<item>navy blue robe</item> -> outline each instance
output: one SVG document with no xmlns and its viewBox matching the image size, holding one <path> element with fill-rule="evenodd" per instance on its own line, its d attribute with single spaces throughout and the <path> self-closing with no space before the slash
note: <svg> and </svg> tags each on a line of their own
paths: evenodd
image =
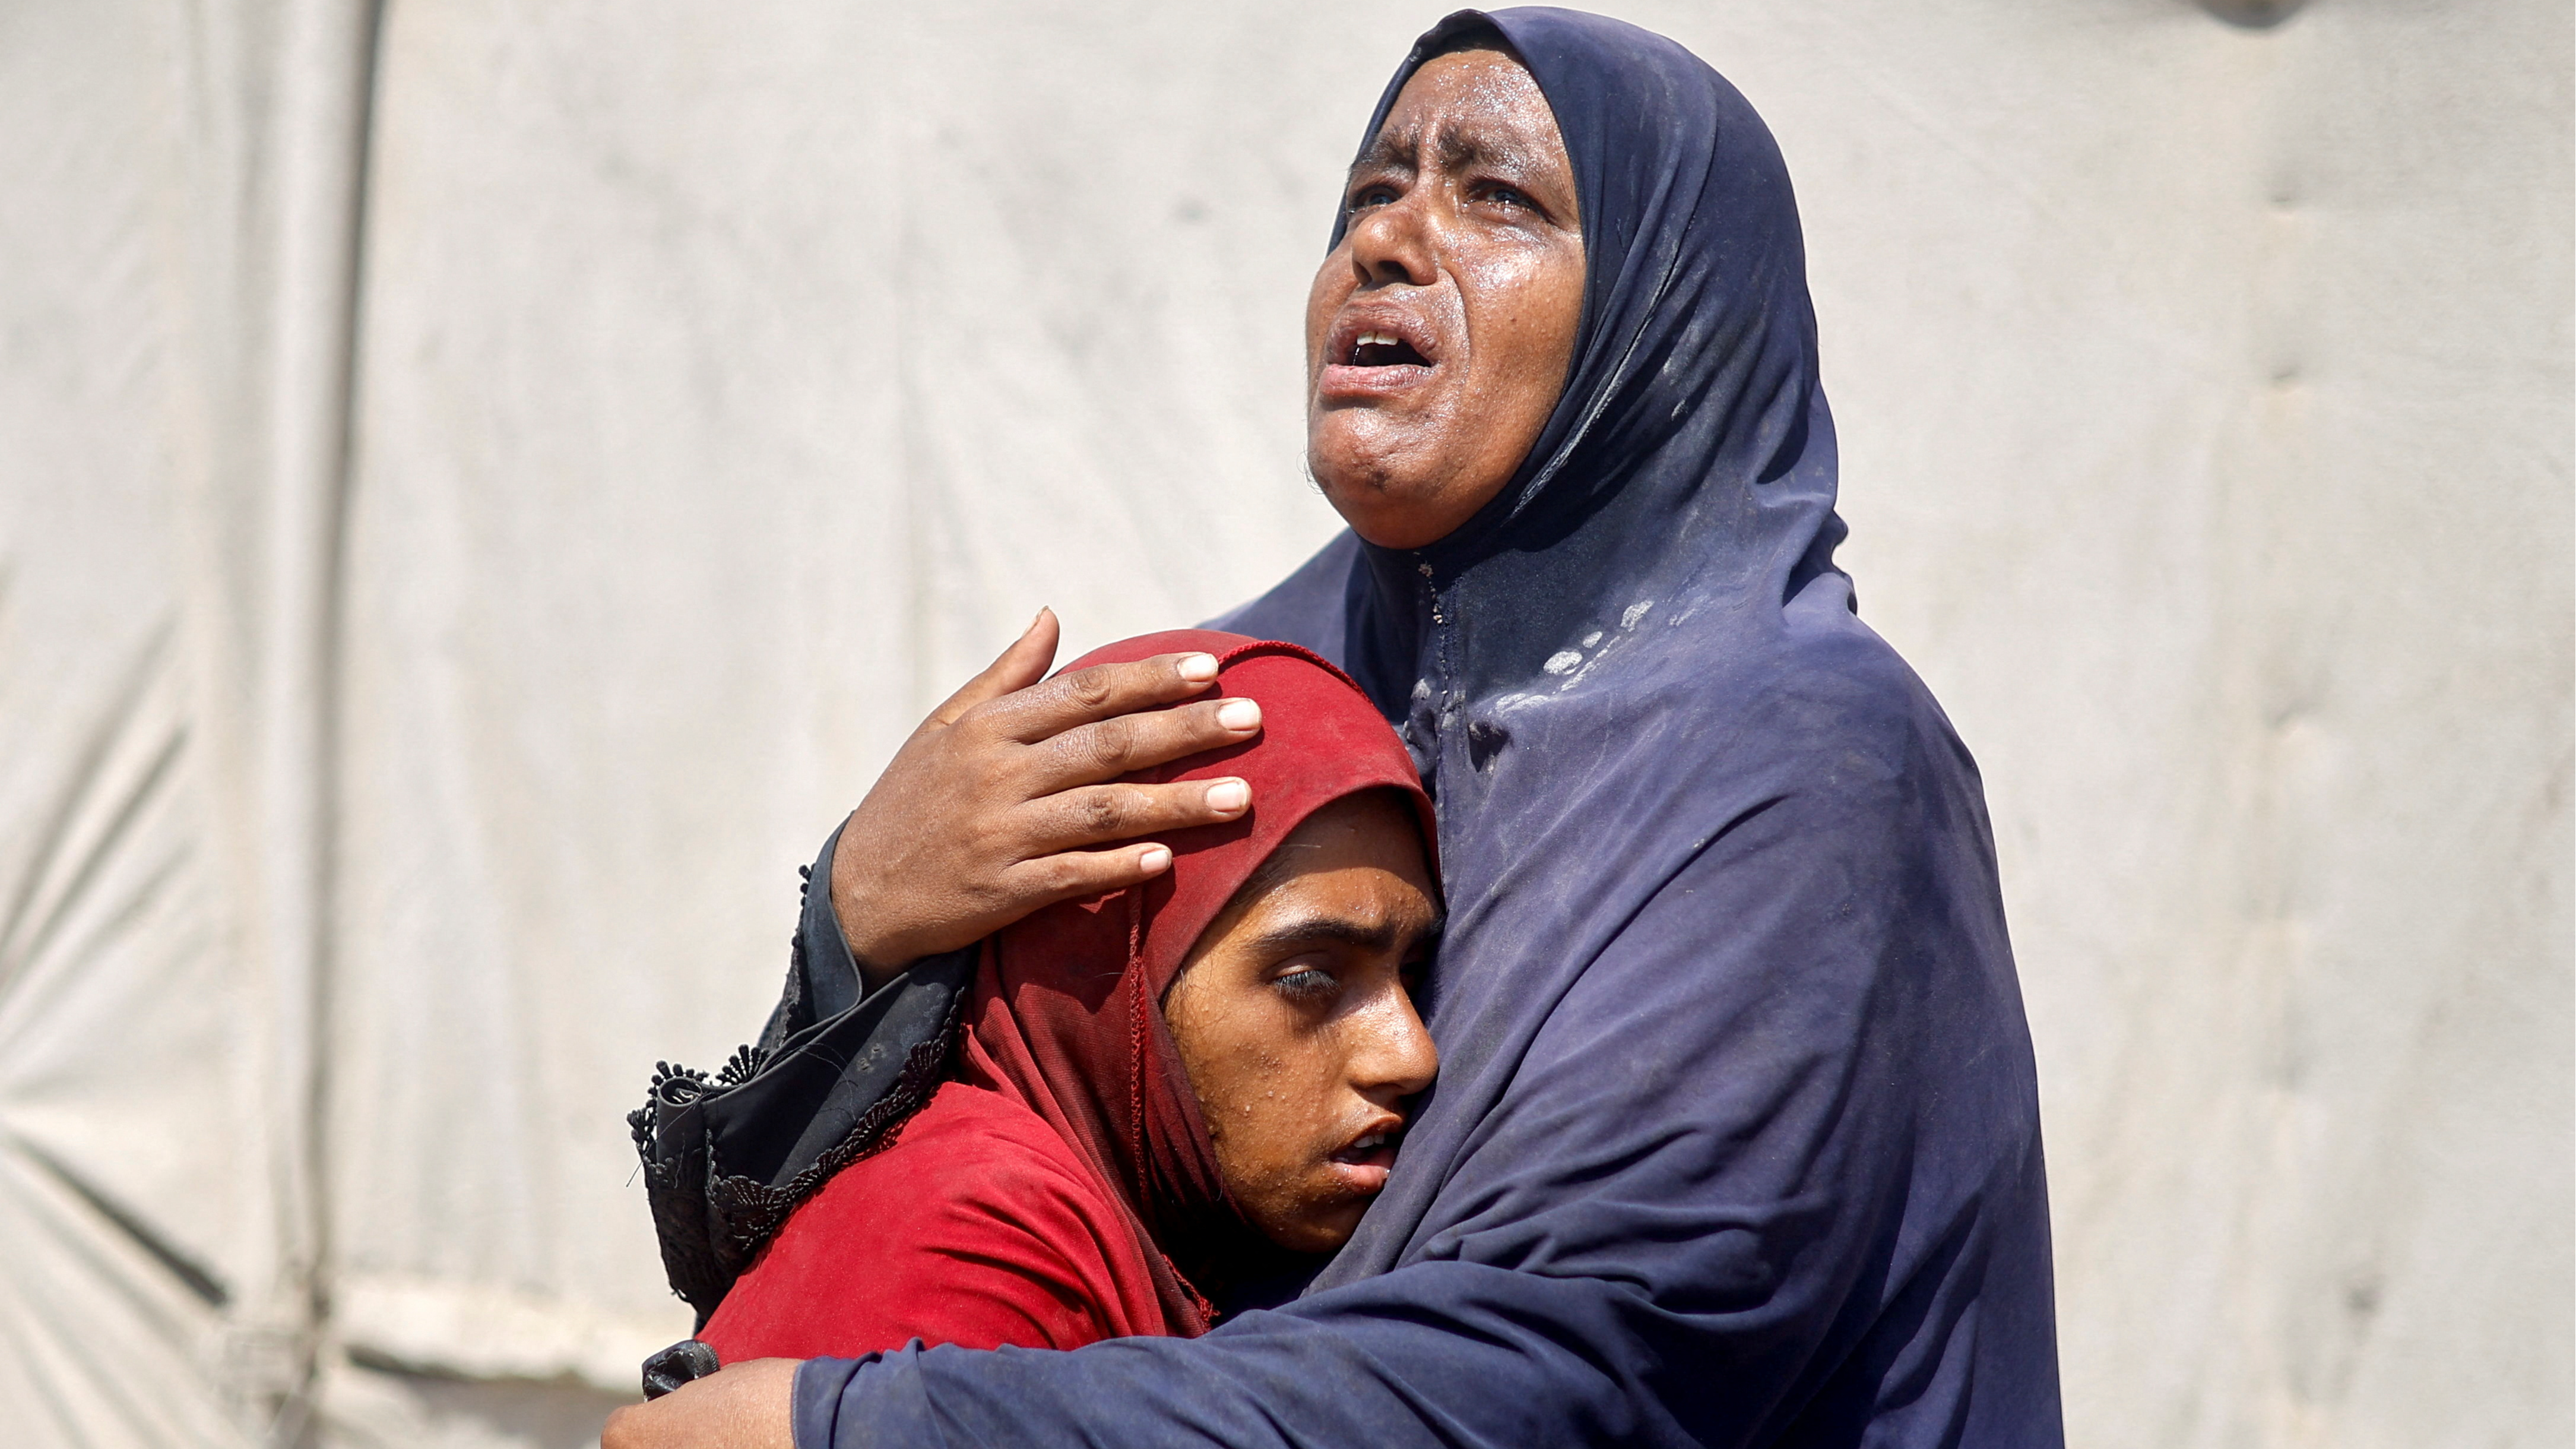
<svg viewBox="0 0 2576 1449">
<path fill-rule="evenodd" d="M 1436 794 L 1449 925 L 1428 989 L 1442 1072 L 1385 1189 L 1348 1246 L 1301 1297 L 1191 1340 L 1127 1339 L 1067 1353 L 934 1349 L 804 1367 L 795 1410 L 803 1449 L 893 1445 L 1359 1445 L 2060 1445 L 2049 1238 L 2034 1073 L 1976 767 L 1921 682 L 1856 616 L 1849 579 L 1834 566 L 1836 463 L 1790 182 L 1767 128 L 1727 81 L 1668 39 L 1565 10 L 1526 9 L 1444 20 L 1391 82 L 1370 134 L 1425 51 L 1467 23 L 1504 32 L 1556 112 L 1575 170 L 1588 265 L 1583 319 L 1563 401 L 1513 484 L 1457 533 L 1420 552 L 1387 552 L 1344 534 L 1287 581 L 1219 626 L 1302 642 L 1345 665 L 1402 726 Z"/>
</svg>

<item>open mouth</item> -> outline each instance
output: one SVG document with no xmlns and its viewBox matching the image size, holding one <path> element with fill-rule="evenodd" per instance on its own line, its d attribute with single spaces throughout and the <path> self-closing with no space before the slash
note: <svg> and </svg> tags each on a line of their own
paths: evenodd
<svg viewBox="0 0 2576 1449">
<path fill-rule="evenodd" d="M 1402 1131 L 1400 1127 L 1364 1135 L 1330 1154 L 1330 1161 L 1355 1166 L 1387 1167 L 1392 1163 Z"/>
<path fill-rule="evenodd" d="M 1374 329 L 1361 331 L 1353 340 L 1345 360 L 1346 365 L 1358 367 L 1429 366 L 1429 361 L 1408 341 L 1392 331 Z"/>
</svg>

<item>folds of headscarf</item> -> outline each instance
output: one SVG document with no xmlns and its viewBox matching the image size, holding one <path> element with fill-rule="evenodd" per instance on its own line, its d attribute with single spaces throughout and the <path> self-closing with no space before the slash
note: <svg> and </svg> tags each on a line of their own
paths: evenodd
<svg viewBox="0 0 2576 1449">
<path fill-rule="evenodd" d="M 1244 778 L 1252 788 L 1253 808 L 1237 822 L 1169 834 L 1173 866 L 1141 887 L 1049 907 L 994 936 L 981 960 L 963 1053 L 968 1080 L 1023 1101 L 1087 1159 L 1128 1208 L 1155 1274 L 1169 1332 L 1194 1335 L 1208 1326 L 1209 1307 L 1185 1275 L 1210 1254 L 1252 1240 L 1223 1183 L 1205 1124 L 1161 1013 L 1160 1002 L 1196 942 L 1255 870 L 1312 814 L 1338 799 L 1383 787 L 1412 802 L 1427 851 L 1435 835 L 1429 805 L 1408 752 L 1361 690 L 1337 669 L 1299 646 L 1190 629 L 1147 635 L 1104 647 L 1068 669 L 1196 650 L 1219 658 L 1218 690 L 1262 705 L 1265 731 L 1251 743 L 1201 754 L 1129 778 L 1155 782 Z"/>
</svg>

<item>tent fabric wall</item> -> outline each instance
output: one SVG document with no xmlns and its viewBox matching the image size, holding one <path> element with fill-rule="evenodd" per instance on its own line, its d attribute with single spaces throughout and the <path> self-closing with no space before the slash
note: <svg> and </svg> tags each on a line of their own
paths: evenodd
<svg viewBox="0 0 2576 1449">
<path fill-rule="evenodd" d="M 920 714 L 1047 602 L 1084 645 L 1209 614 L 1275 579 L 1335 526 L 1299 473 L 1299 315 L 1340 169 L 1387 67 L 1439 8 L 745 4 L 36 0 L 0 14 L 0 775 L 0 1379 L 44 1444 L 576 1444 L 686 1314 L 662 1289 L 621 1120 L 656 1057 L 711 1063 L 753 1032 L 783 967 L 798 865 Z M 2571 452 L 2571 19 L 2551 0 L 2320 0 L 2259 31 L 2174 0 L 1674 3 L 1608 7 L 1684 40 L 1734 78 L 1773 121 L 1802 192 L 1862 608 L 1935 687 L 1984 765 L 2042 1072 L 2072 1438 L 2108 1445 L 2563 1444 L 2571 1412 Z"/>
<path fill-rule="evenodd" d="M 0 9 L 0 381 L 0 1011 L 0 1386 L 15 1443 L 228 1444 L 297 1436 L 309 1422 L 323 1341 L 326 1242 L 316 1145 L 326 1041 L 328 736 L 359 163 L 371 46 L 364 9 L 288 0 L 267 5 L 35 4 Z"/>
</svg>

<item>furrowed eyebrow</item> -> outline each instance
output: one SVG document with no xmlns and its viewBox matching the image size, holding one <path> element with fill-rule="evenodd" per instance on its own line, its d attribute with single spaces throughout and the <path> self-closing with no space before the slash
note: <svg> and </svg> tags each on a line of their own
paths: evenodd
<svg viewBox="0 0 2576 1449">
<path fill-rule="evenodd" d="M 1477 137 L 1453 126 L 1444 126 L 1436 138 L 1435 145 L 1441 165 L 1446 169 L 1457 171 L 1485 168 L 1519 172 L 1529 170 L 1529 158 L 1519 147 L 1490 145 Z"/>
<path fill-rule="evenodd" d="M 1366 925 L 1345 919 L 1318 916 L 1289 920 L 1262 932 L 1246 943 L 1256 950 L 1272 950 L 1326 943 L 1347 945 L 1361 950 L 1384 951 L 1393 949 L 1399 942 L 1399 931 L 1393 923 Z M 1436 939 L 1442 922 L 1436 921 L 1417 937 L 1421 942 Z"/>
<path fill-rule="evenodd" d="M 1411 138 L 1396 138 L 1382 131 L 1353 163 L 1346 174 L 1346 187 L 1366 172 L 1383 169 L 1391 169 L 1409 172 L 1418 169 L 1419 148 Z"/>
<path fill-rule="evenodd" d="M 1442 167 L 1452 170 L 1468 170 L 1483 167 L 1520 172 L 1531 170 L 1531 159 L 1520 146 L 1492 144 L 1454 124 L 1443 124 L 1432 139 L 1432 149 Z M 1392 169 L 1411 172 L 1420 170 L 1422 147 L 1414 136 L 1397 137 L 1381 132 L 1354 162 L 1346 176 L 1346 184 L 1371 170 Z"/>
</svg>

